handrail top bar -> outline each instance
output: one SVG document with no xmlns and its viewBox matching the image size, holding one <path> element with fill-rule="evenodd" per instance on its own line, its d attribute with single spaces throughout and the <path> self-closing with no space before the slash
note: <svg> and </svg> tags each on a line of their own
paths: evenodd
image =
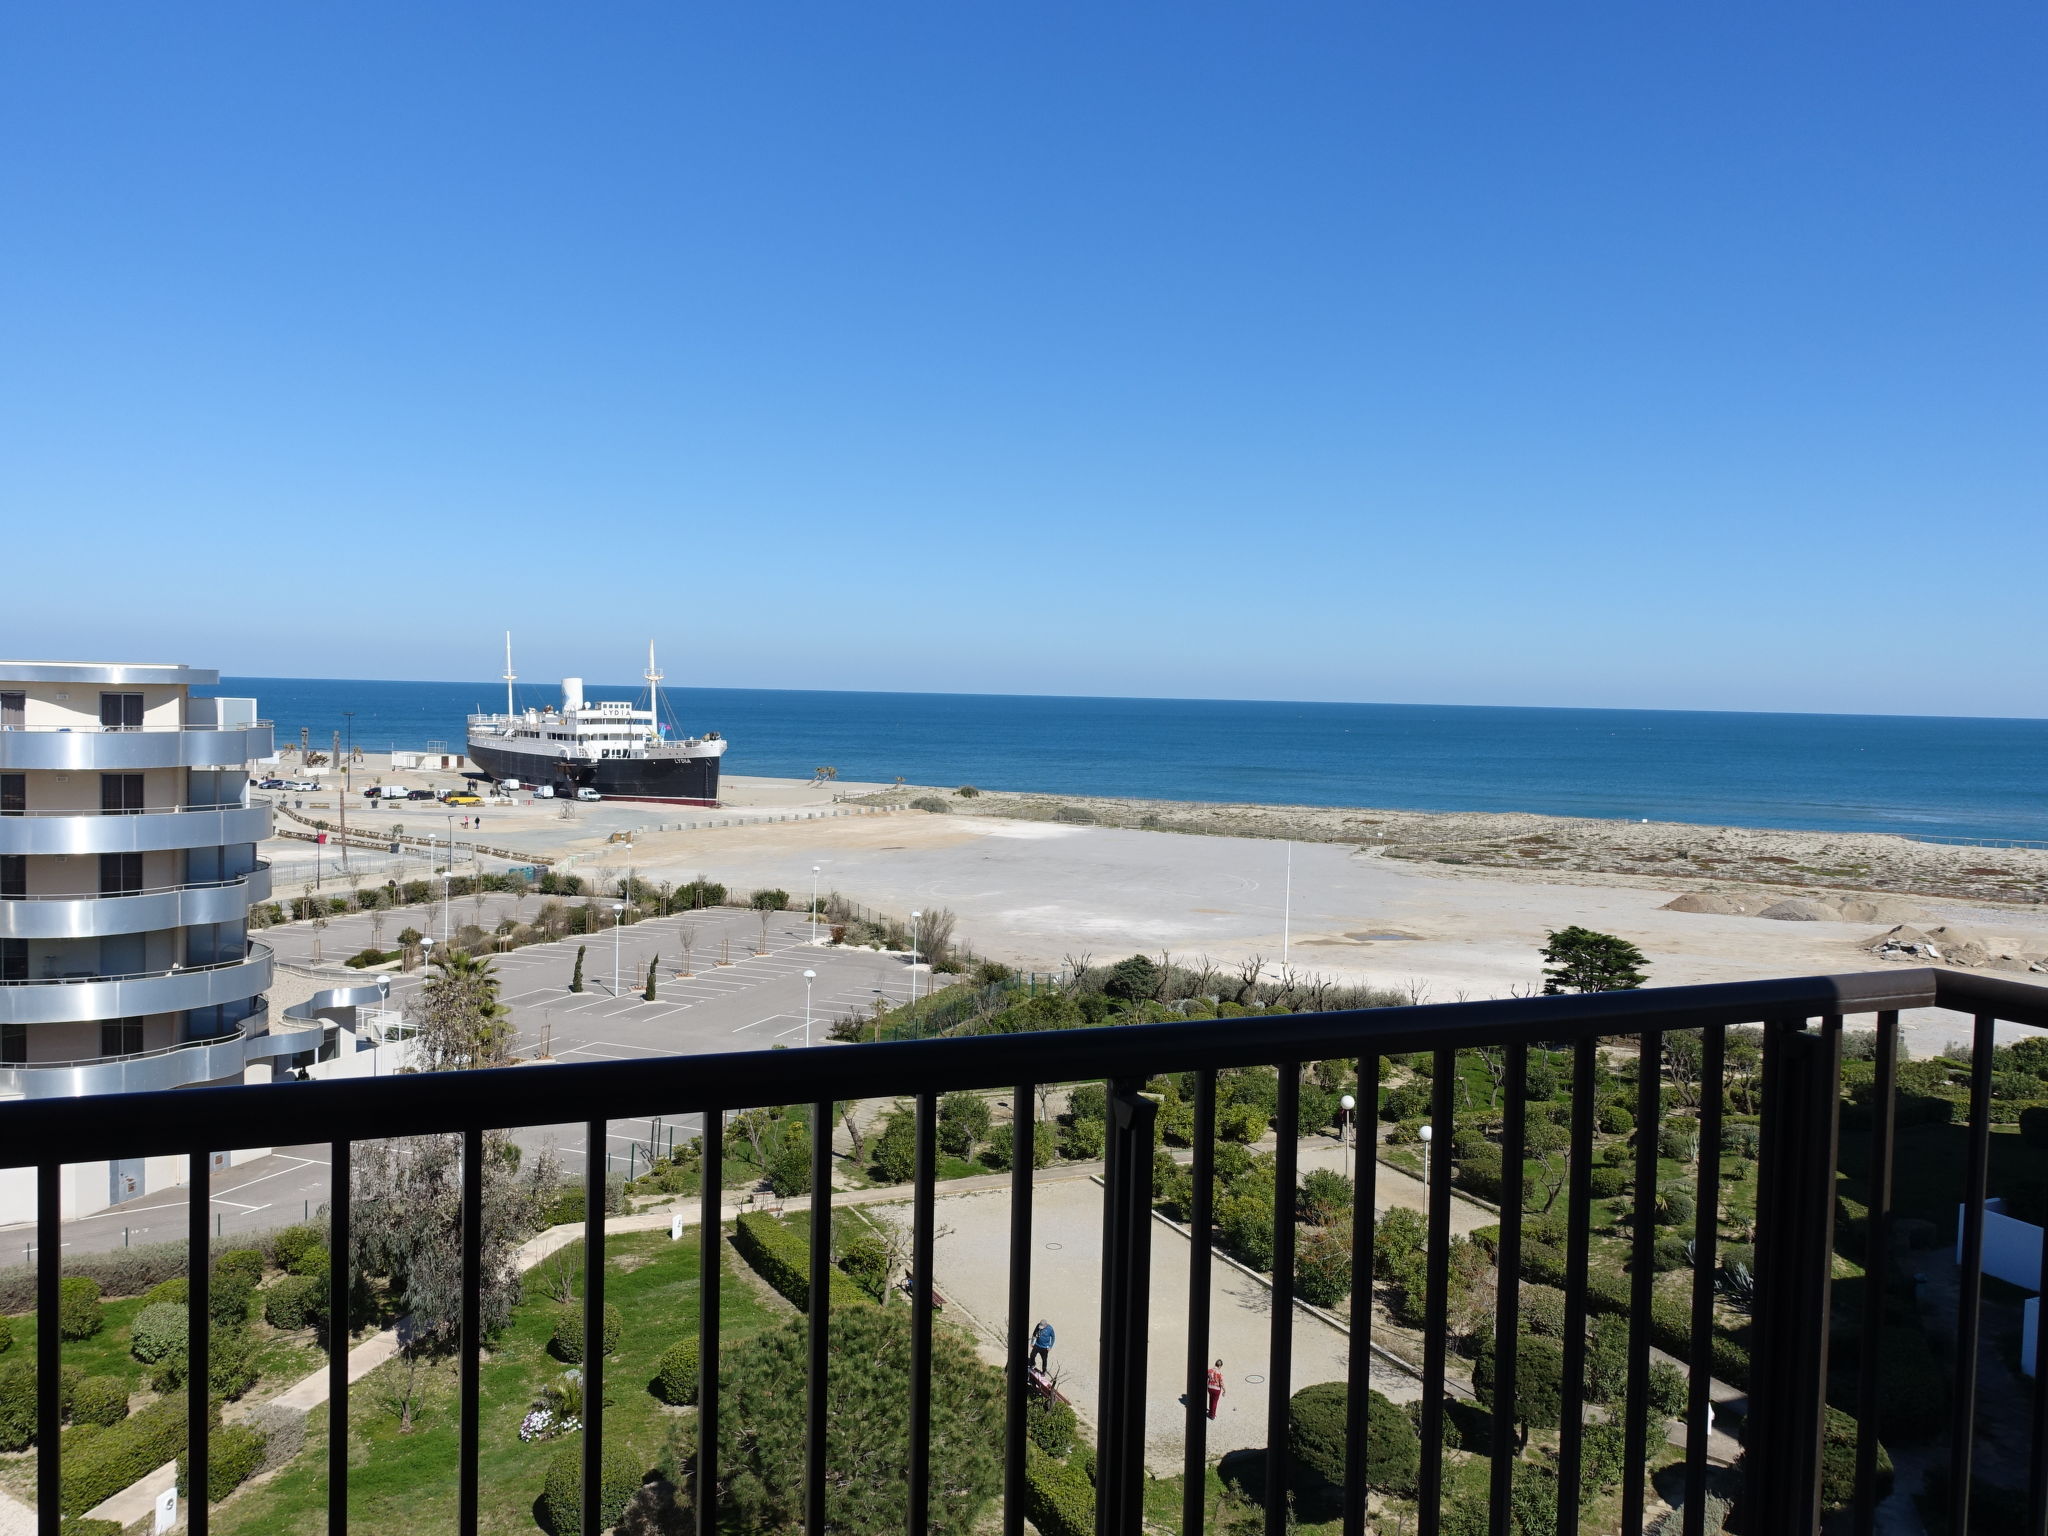
<svg viewBox="0 0 2048 1536">
<path fill-rule="evenodd" d="M 197 1088 L 0 1105 L 11 1153 L 0 1151 L 0 1167 L 19 1161 L 79 1161 L 329 1139 L 353 1140 L 696 1111 L 965 1089 L 1008 1088 L 1021 1081 L 1077 1080 L 1502 1043 L 1568 1041 L 1607 1035 L 1942 1006 L 2048 1025 L 2048 989 L 1915 969 L 1586 994 L 873 1044 L 821 1053 L 757 1051 L 322 1082 Z"/>
</svg>

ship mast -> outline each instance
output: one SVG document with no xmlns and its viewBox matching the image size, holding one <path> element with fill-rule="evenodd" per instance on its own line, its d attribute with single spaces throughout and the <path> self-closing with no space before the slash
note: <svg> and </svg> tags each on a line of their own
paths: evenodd
<svg viewBox="0 0 2048 1536">
<path fill-rule="evenodd" d="M 651 730 L 653 738 L 658 742 L 660 738 L 660 718 L 661 708 L 659 690 L 659 683 L 665 675 L 656 665 L 654 641 L 650 637 L 647 669 L 643 675 L 649 684 L 649 709 L 652 717 Z"/>
<path fill-rule="evenodd" d="M 513 684 L 516 678 L 512 663 L 511 640 L 510 632 L 508 630 L 505 634 L 505 669 L 503 677 L 507 687 L 507 708 L 506 713 L 508 717 L 514 714 Z"/>
</svg>

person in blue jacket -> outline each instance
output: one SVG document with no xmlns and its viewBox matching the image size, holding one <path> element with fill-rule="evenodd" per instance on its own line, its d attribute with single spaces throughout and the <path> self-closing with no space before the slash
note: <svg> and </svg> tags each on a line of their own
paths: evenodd
<svg viewBox="0 0 2048 1536">
<path fill-rule="evenodd" d="M 1031 1338 L 1030 1360 L 1033 1367 L 1044 1372 L 1048 1366 L 1049 1352 L 1055 1341 L 1055 1332 L 1050 1322 L 1041 1318 L 1036 1325 Z"/>
</svg>

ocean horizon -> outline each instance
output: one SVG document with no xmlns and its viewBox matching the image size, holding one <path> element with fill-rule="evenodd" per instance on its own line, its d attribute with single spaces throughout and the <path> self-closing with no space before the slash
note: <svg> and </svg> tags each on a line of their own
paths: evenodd
<svg viewBox="0 0 2048 1536">
<path fill-rule="evenodd" d="M 671 715 L 690 733 L 717 730 L 731 740 L 726 773 L 801 778 L 828 764 L 844 779 L 1170 800 L 1340 806 L 1394 810 L 1508 812 L 1976 840 L 2048 839 L 2048 721 L 2027 719 L 692 688 L 664 689 Z M 463 745 L 467 713 L 503 707 L 503 683 L 224 677 L 217 693 L 255 697 L 284 744 L 306 730 L 318 747 L 343 730 L 367 751 Z M 645 685 L 585 683 L 589 699 L 633 699 Z M 560 700 L 555 685 L 519 687 L 520 707 Z"/>
</svg>

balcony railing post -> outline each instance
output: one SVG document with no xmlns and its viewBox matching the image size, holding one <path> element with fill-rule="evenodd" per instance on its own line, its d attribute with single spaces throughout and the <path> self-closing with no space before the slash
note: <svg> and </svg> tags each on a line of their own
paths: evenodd
<svg viewBox="0 0 2048 1536">
<path fill-rule="evenodd" d="M 1097 1536 L 1126 1536 L 1142 1525 L 1144 1425 L 1149 1307 L 1152 1167 L 1157 1106 L 1142 1094 L 1140 1081 L 1128 1078 L 1110 1084 L 1105 1191 L 1105 1233 L 1101 1311 L 1101 1380 L 1098 1413 Z"/>
<path fill-rule="evenodd" d="M 1755 1343 L 1746 1444 L 1745 1528 L 1759 1536 L 1812 1536 L 1819 1526 L 1821 1454 L 1824 1418 L 1838 1127 L 1840 1020 L 1833 1017 L 1816 1033 L 1804 1033 L 1800 1019 L 1766 1025 L 1756 1269 Z"/>
</svg>

